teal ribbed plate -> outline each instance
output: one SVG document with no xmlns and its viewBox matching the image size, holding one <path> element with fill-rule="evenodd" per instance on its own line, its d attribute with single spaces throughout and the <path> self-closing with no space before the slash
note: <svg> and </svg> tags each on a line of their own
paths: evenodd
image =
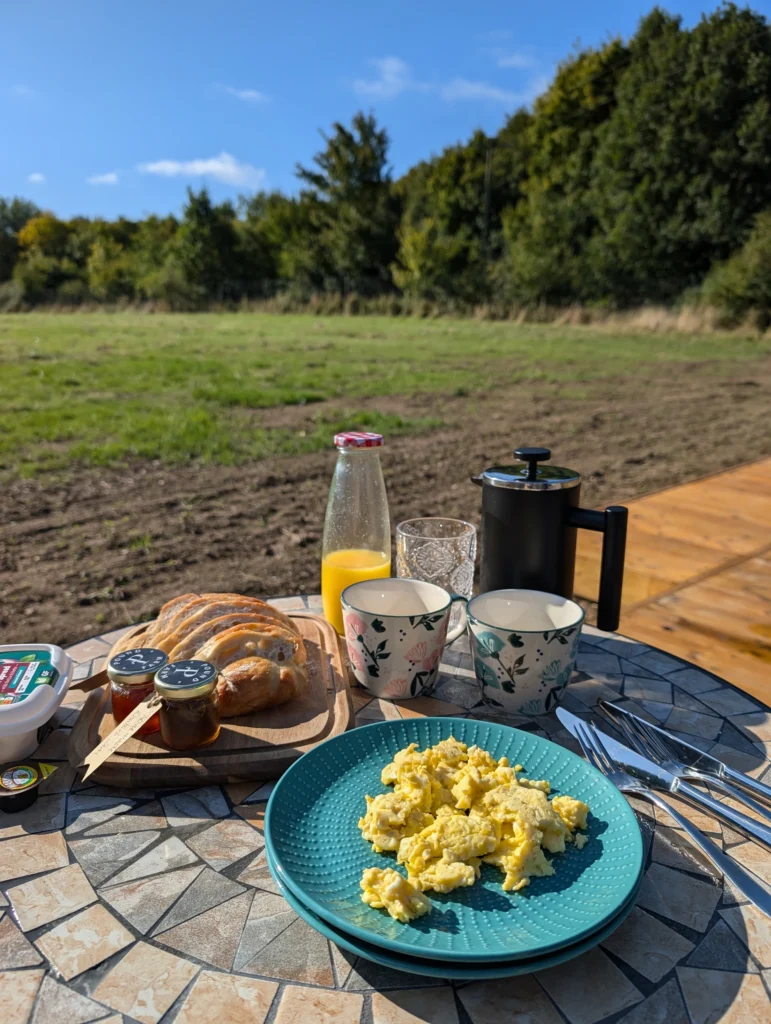
<svg viewBox="0 0 771 1024">
<path fill-rule="evenodd" d="M 464 962 L 517 959 L 538 956 L 577 942 L 597 931 L 618 914 L 635 889 L 642 867 L 642 842 L 637 820 L 623 796 L 596 770 L 564 748 L 523 731 L 488 722 L 448 718 L 426 718 L 375 723 L 338 736 L 303 755 L 281 778 L 272 793 L 265 815 L 265 843 L 279 879 L 311 911 L 336 928 L 364 941 L 405 955 Z M 387 791 L 380 781 L 381 770 L 399 750 L 414 741 L 422 749 L 452 735 L 469 745 L 477 744 L 497 758 L 507 756 L 512 764 L 521 763 L 529 777 L 550 780 L 553 793 L 568 794 L 589 803 L 589 843 L 580 851 L 572 847 L 554 858 L 555 876 L 535 879 L 519 893 L 503 892 L 501 872 L 484 864 L 480 881 L 446 895 L 430 892 L 432 912 L 404 926 L 361 902 L 360 878 L 365 867 L 397 867 L 394 854 L 375 854 L 356 826 L 365 808 L 364 795 Z"/>
<path fill-rule="evenodd" d="M 457 964 L 447 967 L 441 962 L 393 953 L 339 931 L 316 915 L 299 900 L 292 892 L 282 885 L 268 855 L 268 864 L 278 883 L 280 891 L 291 908 L 314 929 L 343 949 L 385 967 L 424 976 L 457 981 L 487 980 L 528 974 L 558 966 L 590 950 L 610 936 L 629 915 L 634 907 L 639 889 L 639 883 L 620 912 L 598 931 L 578 942 L 555 952 L 531 959 L 495 962 L 494 966 L 469 966 Z"/>
</svg>

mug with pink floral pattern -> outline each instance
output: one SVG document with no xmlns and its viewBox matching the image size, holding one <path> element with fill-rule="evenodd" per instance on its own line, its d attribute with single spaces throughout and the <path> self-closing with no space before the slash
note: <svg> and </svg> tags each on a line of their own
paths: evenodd
<svg viewBox="0 0 771 1024">
<path fill-rule="evenodd" d="M 444 647 L 459 637 L 466 628 L 465 607 L 458 625 L 448 632 L 450 613 L 454 602 L 466 603 L 464 597 L 452 594 L 436 584 L 405 578 L 386 578 L 360 582 L 347 587 L 341 595 L 345 633 L 351 666 L 357 681 L 376 696 L 394 699 L 406 699 L 420 695 L 435 683 Z"/>
</svg>

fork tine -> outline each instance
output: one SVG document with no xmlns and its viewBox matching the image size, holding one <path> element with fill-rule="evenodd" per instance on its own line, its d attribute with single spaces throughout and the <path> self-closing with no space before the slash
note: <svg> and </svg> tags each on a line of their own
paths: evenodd
<svg viewBox="0 0 771 1024">
<path fill-rule="evenodd" d="M 639 741 L 636 749 L 655 762 L 666 762 L 672 760 L 671 754 L 659 740 L 655 733 L 643 721 L 631 720 L 629 725 Z"/>
<path fill-rule="evenodd" d="M 640 753 L 645 753 L 639 750 L 639 739 L 631 724 L 624 717 L 620 717 L 613 722 L 618 727 L 629 744 Z"/>
<path fill-rule="evenodd" d="M 599 732 L 593 723 L 590 723 L 590 731 L 595 750 L 603 757 L 608 766 L 608 770 L 612 772 L 619 771 L 618 766 L 606 749 L 600 738 Z M 606 769 L 606 774 L 609 772 Z"/>
<path fill-rule="evenodd" d="M 643 735 L 640 734 L 636 727 L 636 723 L 632 721 L 628 721 L 623 717 L 619 717 L 617 723 L 623 734 L 633 749 L 645 757 L 656 760 L 655 756 L 652 752 Z"/>
<path fill-rule="evenodd" d="M 576 726 L 577 737 L 580 745 L 589 763 L 599 771 L 605 774 L 604 769 L 596 754 L 591 741 L 591 738 L 585 725 L 582 723 Z"/>
<path fill-rule="evenodd" d="M 593 723 L 588 723 L 584 726 L 585 736 L 598 764 L 599 770 L 608 775 L 616 770 L 616 766 L 605 749 L 598 741 L 596 729 Z"/>
<path fill-rule="evenodd" d="M 667 749 L 665 744 L 656 732 L 649 727 L 647 723 L 640 722 L 635 724 L 640 734 L 645 737 L 650 746 L 657 755 L 660 760 L 672 760 L 671 752 Z"/>
</svg>

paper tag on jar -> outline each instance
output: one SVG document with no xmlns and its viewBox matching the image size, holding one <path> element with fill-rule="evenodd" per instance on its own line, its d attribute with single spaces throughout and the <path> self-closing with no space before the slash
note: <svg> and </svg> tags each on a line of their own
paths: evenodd
<svg viewBox="0 0 771 1024">
<path fill-rule="evenodd" d="M 162 698 L 152 690 L 105 739 L 87 755 L 80 767 L 87 766 L 87 770 L 83 776 L 82 782 L 99 767 L 109 756 L 120 748 L 158 709 Z"/>
</svg>

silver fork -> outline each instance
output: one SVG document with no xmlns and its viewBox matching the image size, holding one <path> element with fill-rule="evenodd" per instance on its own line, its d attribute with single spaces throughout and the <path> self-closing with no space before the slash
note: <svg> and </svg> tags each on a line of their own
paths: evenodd
<svg viewBox="0 0 771 1024">
<path fill-rule="evenodd" d="M 620 769 L 607 752 L 593 724 L 580 723 L 576 727 L 576 733 L 580 744 L 589 763 L 604 775 L 622 792 L 637 796 L 661 808 L 675 820 L 699 849 L 715 866 L 733 886 L 743 893 L 761 911 L 771 919 L 771 894 L 748 874 L 741 866 L 727 856 L 689 821 L 681 815 L 658 794 L 643 783 Z"/>
<path fill-rule="evenodd" d="M 666 770 L 678 778 L 700 781 L 710 785 L 748 807 L 771 822 L 771 809 L 765 807 L 744 792 L 714 774 L 703 772 L 675 758 L 659 735 L 643 722 L 635 718 L 619 716 L 613 718 L 613 723 L 620 728 L 631 745 L 642 755 L 656 761 Z"/>
<path fill-rule="evenodd" d="M 722 803 L 707 793 L 690 785 L 683 773 L 678 770 L 678 763 L 667 756 L 663 759 L 657 757 L 652 745 L 646 742 L 646 738 L 637 731 L 636 725 L 619 716 L 614 722 L 620 729 L 633 748 L 644 757 L 659 765 L 667 774 L 677 780 L 670 789 L 688 802 L 718 818 L 757 842 L 771 849 L 771 826 L 756 820 L 726 804 Z"/>
</svg>

